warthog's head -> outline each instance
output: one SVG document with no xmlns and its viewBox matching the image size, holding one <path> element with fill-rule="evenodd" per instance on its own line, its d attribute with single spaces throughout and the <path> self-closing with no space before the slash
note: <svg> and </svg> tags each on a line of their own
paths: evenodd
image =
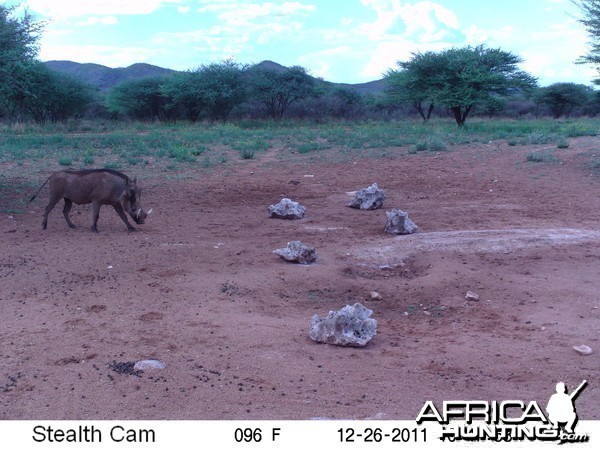
<svg viewBox="0 0 600 450">
<path fill-rule="evenodd" d="M 144 211 L 141 205 L 141 189 L 137 185 L 137 178 L 129 181 L 124 192 L 123 203 L 124 208 L 134 220 L 138 224 L 144 224 L 146 217 L 152 212 L 152 208 L 147 212 Z"/>
</svg>

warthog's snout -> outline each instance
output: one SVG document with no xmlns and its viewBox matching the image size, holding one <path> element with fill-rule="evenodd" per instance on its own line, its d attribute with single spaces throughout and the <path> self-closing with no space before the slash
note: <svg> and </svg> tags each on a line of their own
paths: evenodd
<svg viewBox="0 0 600 450">
<path fill-rule="evenodd" d="M 152 209 L 151 209 L 147 212 L 146 212 L 142 210 L 144 209 L 140 208 L 136 211 L 136 213 L 133 217 L 136 223 L 139 224 L 144 224 L 147 217 L 152 211 Z"/>
</svg>

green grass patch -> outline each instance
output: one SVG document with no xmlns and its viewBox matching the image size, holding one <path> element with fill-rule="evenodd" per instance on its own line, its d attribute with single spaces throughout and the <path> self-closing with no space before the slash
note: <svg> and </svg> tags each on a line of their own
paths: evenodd
<svg viewBox="0 0 600 450">
<path fill-rule="evenodd" d="M 551 163 L 558 162 L 558 160 L 555 156 L 550 153 L 546 151 L 536 151 L 530 152 L 526 155 L 526 161 L 530 162 L 539 163 Z"/>
<path fill-rule="evenodd" d="M 69 156 L 66 156 L 59 158 L 58 163 L 62 166 L 71 166 L 73 163 L 73 158 Z"/>
<path fill-rule="evenodd" d="M 326 149 L 331 148 L 331 145 L 321 142 L 304 142 L 296 145 L 295 149 L 298 153 L 303 154 L 309 153 Z"/>
<path fill-rule="evenodd" d="M 388 121 L 342 121 L 316 124 L 308 121 L 243 121 L 238 124 L 174 123 L 165 124 L 100 121 L 72 121 L 62 124 L 0 126 L 0 163 L 35 161 L 51 164 L 64 158 L 63 164 L 67 165 L 67 158 L 71 158 L 71 164 L 79 161 L 88 166 L 109 161 L 108 164 L 139 165 L 151 160 L 157 164 L 195 165 L 200 168 L 228 162 L 223 154 L 228 148 L 238 152 L 241 158 L 251 159 L 272 148 L 289 148 L 291 153 L 308 154 L 319 153 L 319 159 L 342 160 L 406 154 L 395 149 L 407 147 L 409 154 L 425 151 L 441 152 L 462 144 L 505 140 L 509 146 L 526 145 L 555 145 L 561 149 L 570 137 L 597 136 L 600 129 L 597 119 L 578 119 L 570 121 L 486 119 L 472 118 L 462 127 L 457 127 L 452 120 L 438 119 L 425 123 L 416 120 Z M 289 151 L 277 155 L 280 159 L 290 158 Z"/>
</svg>

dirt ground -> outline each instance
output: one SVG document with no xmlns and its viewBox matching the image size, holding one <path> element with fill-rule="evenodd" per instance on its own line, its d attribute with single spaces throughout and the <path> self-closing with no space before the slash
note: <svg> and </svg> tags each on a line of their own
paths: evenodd
<svg viewBox="0 0 600 450">
<path fill-rule="evenodd" d="M 40 228 L 48 189 L 22 214 L 0 214 L 0 419 L 414 419 L 426 400 L 535 400 L 545 407 L 559 380 L 573 390 L 584 378 L 590 383 L 575 402 L 581 420 L 600 419 L 600 176 L 586 166 L 600 138 L 578 138 L 566 149 L 555 151 L 558 163 L 527 163 L 524 155 L 538 147 L 509 147 L 503 142 L 453 147 L 448 152 L 407 155 L 407 149 L 390 149 L 388 157 L 332 162 L 304 154 L 286 162 L 276 157 L 277 148 L 250 161 L 239 160 L 220 168 L 185 173 L 177 180 L 138 171 L 145 209 L 155 209 L 146 223 L 130 234 L 112 209 L 102 207 L 98 234 L 92 233 L 90 207 L 74 206 L 71 219 L 80 227 L 70 230 L 61 215 L 62 203 L 51 213 L 47 231 Z M 347 348 L 315 343 L 308 337 L 310 318 L 358 302 L 373 310 L 379 332 L 365 348 Z M 376 181 L 388 196 L 382 210 L 362 211 L 345 207 L 349 194 Z M 317 247 L 318 262 L 308 266 L 286 263 L 271 252 L 294 239 Z M 406 211 L 421 230 L 413 236 L 384 235 L 385 211 L 395 207 Z M 307 207 L 306 218 L 294 222 L 267 218 L 266 208 L 287 196 Z M 129 373 L 127 363 L 152 358 L 166 362 L 167 369 Z M 579 355 L 572 346 L 586 344 L 595 351 L 589 356 Z M 480 301 L 465 301 L 466 291 L 477 292 Z M 370 299 L 373 290 L 383 298 Z"/>
</svg>

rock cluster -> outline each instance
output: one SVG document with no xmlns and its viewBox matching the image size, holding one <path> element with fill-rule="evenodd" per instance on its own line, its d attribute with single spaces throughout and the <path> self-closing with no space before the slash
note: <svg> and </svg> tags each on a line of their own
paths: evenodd
<svg viewBox="0 0 600 450">
<path fill-rule="evenodd" d="M 386 212 L 387 219 L 384 228 L 384 232 L 391 234 L 398 234 L 400 235 L 411 234 L 417 231 L 418 227 L 408 218 L 408 213 L 397 209 L 393 209 Z"/>
<path fill-rule="evenodd" d="M 377 323 L 375 319 L 370 318 L 373 311 L 365 307 L 359 303 L 352 305 L 348 305 L 337 311 L 330 311 L 327 317 L 321 318 L 316 314 L 312 317 L 310 331 L 310 338 L 315 341 L 335 345 L 357 347 L 363 347 L 376 335 Z"/>
<path fill-rule="evenodd" d="M 301 264 L 309 264 L 314 262 L 317 258 L 315 247 L 308 246 L 299 241 L 292 241 L 287 243 L 286 247 L 274 250 L 273 252 L 287 261 L 300 263 Z"/>
<path fill-rule="evenodd" d="M 269 216 L 269 218 L 292 219 L 303 219 L 305 212 L 305 208 L 297 202 L 295 202 L 288 198 L 283 198 L 278 204 L 272 205 L 267 208 Z"/>
<path fill-rule="evenodd" d="M 382 207 L 385 196 L 385 192 L 379 189 L 375 182 L 371 186 L 357 191 L 351 201 L 346 204 L 346 206 L 366 210 L 374 210 Z"/>
</svg>

